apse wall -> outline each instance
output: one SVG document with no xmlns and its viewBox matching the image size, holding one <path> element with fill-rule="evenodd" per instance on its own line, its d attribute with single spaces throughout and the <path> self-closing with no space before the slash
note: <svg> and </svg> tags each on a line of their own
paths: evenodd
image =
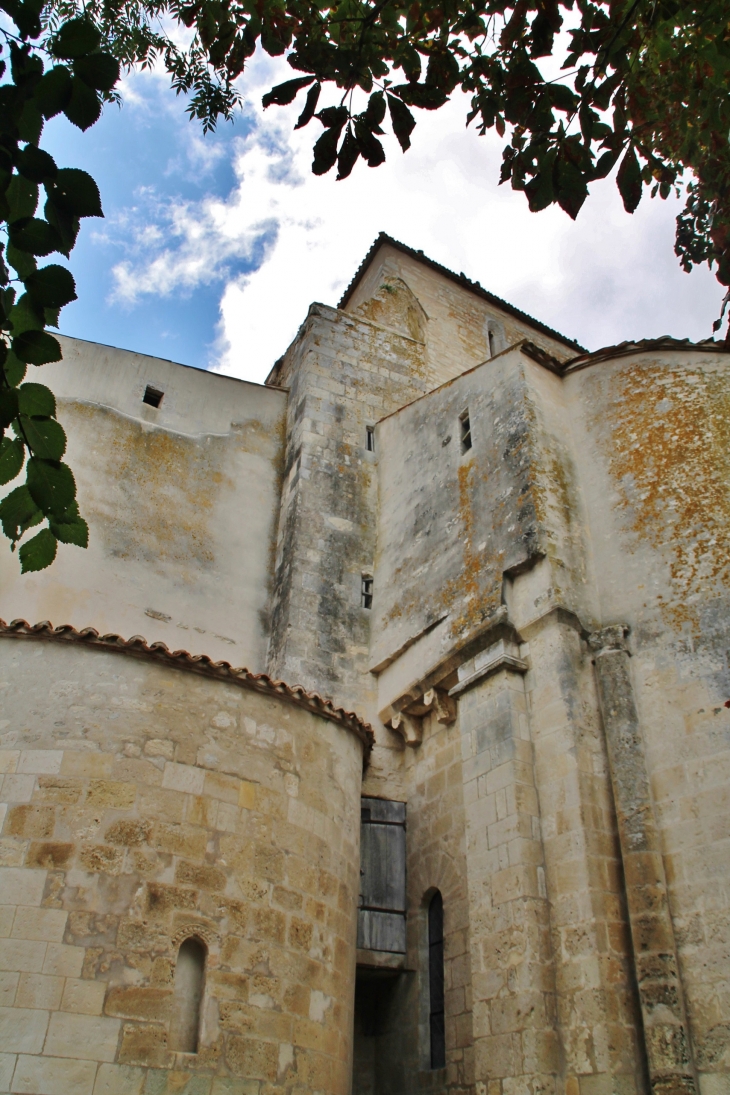
<svg viewBox="0 0 730 1095">
<path fill-rule="evenodd" d="M 251 1095 L 268 1091 L 346 1095 L 350 1082 L 359 856 L 359 801 L 366 727 L 315 696 L 190 659 L 179 669 L 172 657 L 138 643 L 124 649 L 66 630 L 64 638 L 34 638 L 6 632 L 0 637 L 0 689 L 2 700 L 0 930 L 0 1090 L 45 1095 L 136 1095 L 140 1092 Z"/>
</svg>

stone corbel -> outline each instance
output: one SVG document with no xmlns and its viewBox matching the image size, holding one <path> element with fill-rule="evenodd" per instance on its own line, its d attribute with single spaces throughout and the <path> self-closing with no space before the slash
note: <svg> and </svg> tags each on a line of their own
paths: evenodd
<svg viewBox="0 0 730 1095">
<path fill-rule="evenodd" d="M 446 692 L 440 689 L 433 688 L 427 691 L 423 697 L 423 704 L 435 715 L 437 722 L 443 725 L 451 725 L 456 719 L 457 708 L 455 700 Z"/>
<path fill-rule="evenodd" d="M 423 733 L 422 721 L 419 717 L 411 715 L 402 711 L 394 715 L 391 719 L 389 724 L 393 730 L 399 733 L 403 738 L 406 745 L 414 747 L 421 744 Z"/>
</svg>

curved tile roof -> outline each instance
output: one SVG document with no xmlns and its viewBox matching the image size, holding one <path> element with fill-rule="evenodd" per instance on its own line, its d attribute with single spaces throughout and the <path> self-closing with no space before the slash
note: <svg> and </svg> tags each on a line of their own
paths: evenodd
<svg viewBox="0 0 730 1095">
<path fill-rule="evenodd" d="M 54 626 L 48 620 L 32 625 L 21 619 L 12 620 L 9 624 L 0 618 L 0 637 L 14 637 L 29 640 L 47 640 L 66 643 L 76 643 L 152 660 L 162 664 L 221 680 L 261 693 L 283 699 L 339 724 L 352 731 L 364 744 L 366 757 L 370 752 L 375 739 L 371 726 L 354 713 L 335 706 L 331 700 L 300 686 L 292 686 L 261 673 L 253 673 L 245 668 L 235 668 L 225 661 L 214 661 L 206 655 L 193 655 L 185 650 L 170 651 L 164 642 L 148 643 L 142 636 L 136 635 L 126 640 L 113 633 L 102 635 L 91 626 L 78 630 L 70 625 Z"/>
</svg>

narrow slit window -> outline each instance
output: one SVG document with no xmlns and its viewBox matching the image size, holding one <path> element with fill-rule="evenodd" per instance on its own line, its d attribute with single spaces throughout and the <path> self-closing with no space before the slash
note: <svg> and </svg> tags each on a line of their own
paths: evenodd
<svg viewBox="0 0 730 1095">
<path fill-rule="evenodd" d="M 155 388 L 150 385 L 147 385 L 143 398 L 144 403 L 158 409 L 161 404 L 164 394 L 164 392 Z"/>
<path fill-rule="evenodd" d="M 361 606 L 366 609 L 371 609 L 372 607 L 374 581 L 372 577 L 363 575 L 361 581 Z"/>
<path fill-rule="evenodd" d="M 445 1046 L 444 970 L 443 898 L 437 890 L 430 902 L 428 912 L 429 972 L 429 1019 L 430 1041 L 430 1060 L 432 1069 L 444 1068 L 446 1063 Z"/>
<path fill-rule="evenodd" d="M 493 331 L 490 327 L 488 330 L 488 342 L 489 354 L 490 358 L 495 357 L 495 336 Z"/>
<path fill-rule="evenodd" d="M 170 1034 L 170 1047 L 177 1052 L 198 1053 L 207 950 L 204 944 L 198 938 L 187 938 L 180 946 L 176 965 L 174 983 L 173 1012 Z"/>
<path fill-rule="evenodd" d="M 366 427 L 366 443 L 367 451 L 371 452 L 375 452 L 375 440 L 374 427 Z"/>
<path fill-rule="evenodd" d="M 460 428 L 461 450 L 462 453 L 469 451 L 472 447 L 471 427 L 470 422 L 469 411 L 465 410 L 460 416 Z"/>
</svg>

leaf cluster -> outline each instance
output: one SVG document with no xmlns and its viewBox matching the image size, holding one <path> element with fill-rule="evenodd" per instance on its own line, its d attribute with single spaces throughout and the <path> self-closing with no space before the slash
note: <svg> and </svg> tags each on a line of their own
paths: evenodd
<svg viewBox="0 0 730 1095">
<path fill-rule="evenodd" d="M 97 184 L 84 170 L 60 167 L 40 145 L 45 120 L 61 113 L 82 130 L 89 128 L 100 116 L 103 97 L 111 92 L 119 77 L 119 61 L 100 49 L 101 34 L 91 22 L 77 18 L 61 22 L 52 32 L 44 31 L 41 5 L 34 0 L 2 0 L 0 5 L 13 22 L 18 33 L 4 28 L 0 75 L 6 79 L 0 86 L 0 486 L 8 485 L 25 470 L 25 480 L 0 500 L 0 524 L 14 551 L 18 544 L 22 572 L 43 569 L 53 561 L 59 541 L 86 547 L 89 530 L 78 509 L 74 476 L 64 460 L 66 435 L 56 416 L 56 400 L 47 386 L 26 379 L 28 367 L 61 360 L 61 345 L 46 328 L 57 326 L 60 309 L 77 298 L 73 275 L 57 261 L 39 266 L 39 261 L 55 253 L 68 258 L 78 235 L 81 218 L 103 216 Z M 23 540 L 26 531 L 44 525 L 33 537 Z"/>
</svg>

